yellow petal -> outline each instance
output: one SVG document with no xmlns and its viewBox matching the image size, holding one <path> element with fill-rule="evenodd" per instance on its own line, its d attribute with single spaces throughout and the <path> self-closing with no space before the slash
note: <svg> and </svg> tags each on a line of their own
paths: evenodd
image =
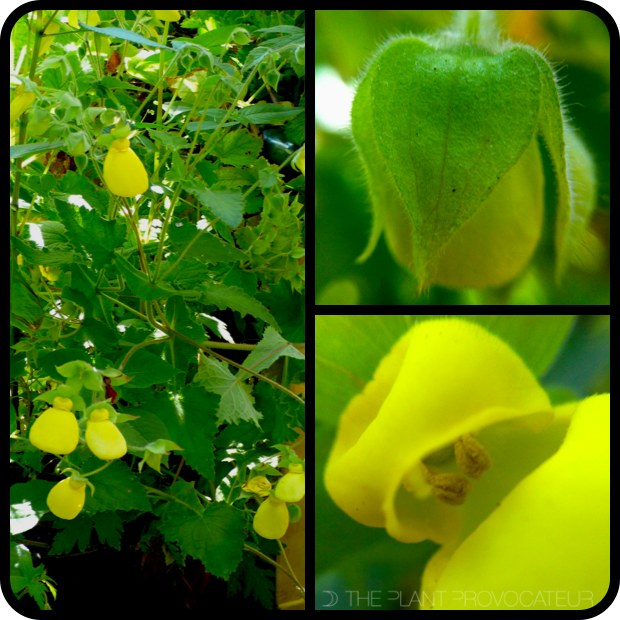
<svg viewBox="0 0 620 620">
<path fill-rule="evenodd" d="M 131 197 L 145 193 L 149 188 L 148 174 L 140 159 L 130 147 L 129 139 L 114 140 L 109 150 L 104 163 L 104 179 L 110 192 L 118 196 Z"/>
<path fill-rule="evenodd" d="M 81 482 L 75 482 L 69 478 L 67 478 L 55 486 L 50 492 L 47 499 L 47 503 L 49 508 L 54 515 L 65 520 L 73 520 L 79 515 L 84 506 L 86 497 L 85 483 Z"/>
<path fill-rule="evenodd" d="M 154 10 L 155 14 L 158 19 L 162 21 L 166 21 L 173 22 L 179 21 L 181 18 L 179 11 L 175 10 Z"/>
<path fill-rule="evenodd" d="M 74 414 L 63 409 L 50 408 L 43 413 L 35 422 L 32 427 L 30 434 L 30 440 L 33 445 L 39 449 L 46 452 L 58 455 L 65 455 L 70 454 L 75 451 L 79 442 L 79 430 L 78 423 Z"/>
<path fill-rule="evenodd" d="M 290 518 L 286 503 L 270 496 L 260 506 L 254 518 L 253 526 L 255 531 L 264 538 L 272 540 L 283 538 L 289 526 Z"/>
<path fill-rule="evenodd" d="M 78 28 L 79 24 L 78 23 L 78 10 L 70 10 L 68 16 L 68 24 L 74 28 Z"/>
<path fill-rule="evenodd" d="M 91 422 L 101 422 L 109 419 L 110 415 L 108 410 L 104 408 L 100 408 L 91 412 L 89 420 Z"/>
<path fill-rule="evenodd" d="M 55 409 L 59 409 L 67 411 L 71 411 L 73 407 L 73 403 L 69 398 L 56 397 L 53 402 L 53 406 Z"/>
<path fill-rule="evenodd" d="M 124 437 L 115 424 L 106 419 L 106 421 L 94 422 L 90 421 L 87 423 L 86 440 L 88 446 L 95 456 L 105 461 L 119 459 L 127 454 L 127 444 Z"/>
<path fill-rule="evenodd" d="M 610 586 L 610 398 L 608 394 L 588 398 L 578 406 L 563 444 L 557 452 L 517 485 L 493 512 L 455 551 L 442 550 L 428 563 L 422 589 L 435 609 L 449 610 L 508 609 L 588 609 L 602 600 Z M 432 597 L 434 589 L 444 594 Z M 467 591 L 467 602 L 461 595 Z"/>
<path fill-rule="evenodd" d="M 458 319 L 440 319 L 420 322 L 399 340 L 387 357 L 383 359 L 372 380 L 350 403 L 341 417 L 339 431 L 326 468 L 325 477 L 326 488 L 337 505 L 358 522 L 373 527 L 384 527 L 391 536 L 403 542 L 417 542 L 428 539 L 441 543 L 453 541 L 459 536 L 463 521 L 473 521 L 480 516 L 468 512 L 490 510 L 488 503 L 495 495 L 490 494 L 486 502 L 467 501 L 462 505 L 450 505 L 432 494 L 421 461 L 454 442 L 460 437 L 512 419 L 528 436 L 545 428 L 553 421 L 553 411 L 548 397 L 531 372 L 510 347 L 478 325 Z M 507 490 L 499 488 L 505 477 L 494 478 L 487 472 L 473 486 L 473 493 L 481 498 L 485 477 L 495 485 L 492 490 L 496 495 Z"/>
<path fill-rule="evenodd" d="M 304 145 L 295 162 L 297 166 L 304 176 L 305 176 L 305 145 Z"/>
<path fill-rule="evenodd" d="M 264 476 L 256 476 L 249 481 L 245 486 L 244 484 L 243 490 L 248 493 L 254 493 L 258 494 L 263 497 L 269 496 L 272 486 L 271 482 Z"/>
<path fill-rule="evenodd" d="M 305 473 L 298 473 L 290 472 L 283 477 L 279 482 L 276 488 L 276 497 L 279 499 L 289 503 L 295 503 L 301 501 L 305 495 Z"/>
<path fill-rule="evenodd" d="M 93 26 L 97 26 L 101 21 L 101 19 L 97 11 L 96 10 L 89 13 L 87 21 L 88 25 Z"/>
<path fill-rule="evenodd" d="M 61 271 L 59 267 L 49 267 L 39 266 L 40 271 L 43 276 L 47 279 L 53 282 L 57 281 L 60 277 Z"/>
<path fill-rule="evenodd" d="M 54 36 L 42 36 L 39 52 L 40 57 L 47 52 L 51 46 L 55 38 Z M 57 33 L 60 29 L 59 24 L 55 22 L 51 22 L 47 27 L 44 34 L 53 34 Z M 45 22 L 47 19 L 45 16 Z"/>
</svg>

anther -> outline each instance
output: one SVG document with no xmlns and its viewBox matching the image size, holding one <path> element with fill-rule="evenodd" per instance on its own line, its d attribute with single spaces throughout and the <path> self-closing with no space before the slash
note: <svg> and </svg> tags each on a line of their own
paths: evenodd
<svg viewBox="0 0 620 620">
<path fill-rule="evenodd" d="M 462 472 L 471 478 L 478 479 L 485 471 L 491 467 L 491 458 L 487 452 L 471 434 L 465 434 L 457 439 L 454 443 L 456 463 Z"/>
<path fill-rule="evenodd" d="M 453 506 L 462 505 L 473 488 L 472 484 L 463 476 L 456 474 L 444 473 L 446 474 L 434 474 L 427 470 L 425 474 L 425 479 L 432 488 L 433 495 L 443 502 Z"/>
</svg>

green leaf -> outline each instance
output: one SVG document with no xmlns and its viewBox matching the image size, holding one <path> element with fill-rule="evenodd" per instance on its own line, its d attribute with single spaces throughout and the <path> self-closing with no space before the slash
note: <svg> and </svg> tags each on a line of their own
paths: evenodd
<svg viewBox="0 0 620 620">
<path fill-rule="evenodd" d="M 166 283 L 162 283 L 158 285 L 151 283 L 146 275 L 136 269 L 125 259 L 117 254 L 115 260 L 117 267 L 126 280 L 133 293 L 145 301 L 153 301 L 157 299 L 167 299 L 174 296 L 178 293 L 175 289 Z"/>
<path fill-rule="evenodd" d="M 243 383 L 243 378 L 248 376 L 240 370 L 238 376 L 233 375 L 227 364 L 208 358 L 204 358 L 203 363 L 195 378 L 194 383 L 201 386 L 208 391 L 222 396 L 218 414 L 218 424 L 233 424 L 238 425 L 244 422 L 250 422 L 260 429 L 260 421 L 264 416 L 254 407 L 254 399 L 247 385 Z"/>
<path fill-rule="evenodd" d="M 127 387 L 131 389 L 149 388 L 158 383 L 164 383 L 171 380 L 177 375 L 182 373 L 183 371 L 176 368 L 160 357 L 143 349 L 135 352 L 126 365 L 125 370 L 128 376 L 132 379 Z"/>
<path fill-rule="evenodd" d="M 64 145 L 64 141 L 55 141 L 57 142 L 45 143 L 35 143 L 26 145 L 10 146 L 10 159 L 17 159 L 21 157 L 31 156 L 60 148 Z"/>
<path fill-rule="evenodd" d="M 202 513 L 192 511 L 182 504 L 171 503 L 162 518 L 160 529 L 166 541 L 175 542 L 184 556 L 188 555 L 203 562 L 206 572 L 227 580 L 242 560 L 244 530 L 246 523 L 243 512 L 223 502 L 210 504 Z M 174 492 L 184 491 L 188 484 L 183 482 L 178 482 L 173 489 Z"/>
<path fill-rule="evenodd" d="M 121 28 L 115 27 L 97 28 L 99 27 L 90 26 L 80 21 L 79 24 L 81 28 L 103 35 L 129 41 L 138 45 L 143 45 L 149 47 L 154 47 L 171 51 L 176 51 L 171 48 L 165 46 L 131 31 Z"/>
<path fill-rule="evenodd" d="M 227 286 L 221 283 L 217 284 L 213 282 L 207 282 L 200 287 L 202 291 L 202 303 L 209 305 L 217 305 L 221 310 L 230 309 L 237 311 L 244 317 L 248 314 L 252 315 L 266 322 L 279 331 L 281 330 L 276 320 L 265 306 L 256 299 L 249 296 L 240 288 L 235 286 Z"/>
<path fill-rule="evenodd" d="M 245 360 L 244 366 L 258 373 L 271 367 L 282 357 L 289 357 L 301 360 L 305 360 L 305 355 L 288 342 L 278 333 L 270 327 L 266 330 L 264 338 L 257 347 Z M 243 380 L 251 376 L 241 370 L 238 380 Z"/>
<path fill-rule="evenodd" d="M 169 231 L 170 245 L 174 252 L 181 253 L 186 251 L 185 258 L 196 258 L 204 263 L 212 263 L 235 262 L 247 260 L 247 255 L 236 248 L 231 244 L 226 243 L 213 234 L 207 234 L 185 220 L 179 221 L 175 219 Z M 197 236 L 201 236 L 198 240 L 194 241 Z"/>
</svg>

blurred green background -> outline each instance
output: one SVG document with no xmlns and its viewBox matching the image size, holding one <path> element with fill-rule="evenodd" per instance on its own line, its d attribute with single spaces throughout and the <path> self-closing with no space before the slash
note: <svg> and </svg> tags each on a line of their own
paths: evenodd
<svg viewBox="0 0 620 620">
<path fill-rule="evenodd" d="M 392 259 L 383 239 L 369 260 L 363 265 L 354 264 L 367 242 L 371 225 L 370 203 L 359 161 L 348 133 L 349 114 L 355 80 L 378 45 L 393 33 L 429 33 L 450 24 L 452 10 L 368 11 L 315 11 L 316 31 L 316 104 L 315 127 L 316 151 L 316 280 L 315 303 L 320 305 L 481 304 L 609 304 L 610 57 L 608 28 L 599 17 L 587 11 L 497 10 L 498 25 L 509 38 L 541 48 L 559 73 L 569 117 L 593 155 L 597 168 L 598 183 L 596 211 L 591 224 L 591 241 L 576 258 L 561 286 L 557 288 L 552 284 L 553 266 L 552 227 L 548 226 L 532 267 L 512 287 L 493 291 L 455 290 L 433 287 L 429 295 L 419 298 L 415 291 L 416 281 Z M 554 187 L 547 187 L 547 199 L 553 200 Z"/>
</svg>

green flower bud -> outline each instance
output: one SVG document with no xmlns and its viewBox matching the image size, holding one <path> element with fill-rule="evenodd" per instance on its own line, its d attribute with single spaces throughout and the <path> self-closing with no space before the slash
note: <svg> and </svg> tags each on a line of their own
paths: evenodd
<svg viewBox="0 0 620 620">
<path fill-rule="evenodd" d="M 250 40 L 249 32 L 245 29 L 239 28 L 233 32 L 233 39 L 236 44 L 241 46 L 249 44 L 251 39 Z"/>
<path fill-rule="evenodd" d="M 90 142 L 86 133 L 81 131 L 79 131 L 68 135 L 65 141 L 67 150 L 71 156 L 75 157 L 79 155 L 83 155 L 86 151 L 90 149 Z"/>
<path fill-rule="evenodd" d="M 435 282 L 446 286 L 479 288 L 507 284 L 527 267 L 541 237 L 544 208 L 544 176 L 537 137 L 544 141 L 552 161 L 557 189 L 556 222 L 556 274 L 559 278 L 591 214 L 594 202 L 594 175 L 584 145 L 572 146 L 578 140 L 565 121 L 554 71 L 541 53 L 526 45 L 501 41 L 494 27 L 492 11 L 458 11 L 453 29 L 434 36 L 398 36 L 385 43 L 372 59 L 358 87 L 352 109 L 352 133 L 368 177 L 374 216 L 370 241 L 359 262 L 369 257 L 384 230 L 389 248 L 398 262 L 416 273 L 420 292 Z"/>
</svg>

